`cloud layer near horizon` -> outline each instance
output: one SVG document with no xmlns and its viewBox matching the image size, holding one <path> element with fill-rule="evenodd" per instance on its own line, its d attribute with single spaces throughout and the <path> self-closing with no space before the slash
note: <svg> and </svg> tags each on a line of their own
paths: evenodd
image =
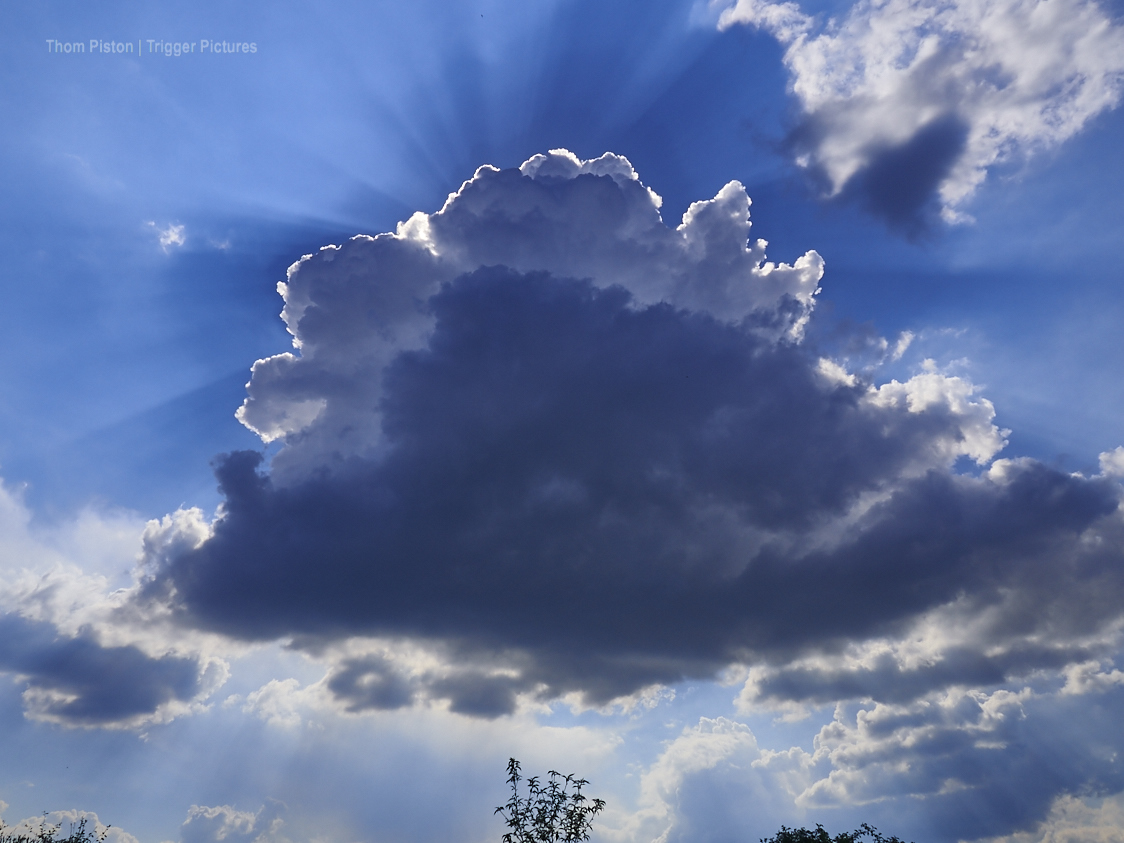
<svg viewBox="0 0 1124 843">
<path fill-rule="evenodd" d="M 656 198 L 617 155 L 583 162 L 560 150 L 504 172 L 484 167 L 434 215 L 417 214 L 393 235 L 357 238 L 295 263 L 281 289 L 297 352 L 257 362 L 241 419 L 283 445 L 267 471 L 256 453 L 227 454 L 216 469 L 226 504 L 213 524 L 188 511 L 149 529 L 143 596 L 173 608 L 181 622 L 249 640 L 295 637 L 298 646 L 323 651 L 357 637 L 382 643 L 338 656 L 328 687 L 351 711 L 446 699 L 454 711 L 488 717 L 511 712 L 520 694 L 545 700 L 574 692 L 599 705 L 654 684 L 711 676 L 734 664 L 757 665 L 744 694 L 747 704 L 798 705 L 842 698 L 871 698 L 901 705 L 948 687 L 1005 680 L 1108 658 L 1122 606 L 1120 486 L 1107 476 L 1068 475 L 1029 460 L 992 460 L 1004 443 L 990 404 L 962 379 L 928 368 L 904 383 L 869 384 L 800 342 L 823 264 L 813 252 L 789 267 L 765 262 L 763 241 L 748 242 L 748 198 L 736 182 L 689 210 L 677 230 L 663 225 Z M 394 657 L 395 641 L 427 647 L 431 662 Z M 988 469 L 962 473 L 964 459 Z"/>
</svg>

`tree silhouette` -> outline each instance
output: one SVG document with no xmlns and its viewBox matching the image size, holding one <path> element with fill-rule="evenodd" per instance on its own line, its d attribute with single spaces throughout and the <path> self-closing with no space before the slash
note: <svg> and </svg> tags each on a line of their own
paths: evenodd
<svg viewBox="0 0 1124 843">
<path fill-rule="evenodd" d="M 6 832 L 2 823 L 0 823 L 0 843 L 104 843 L 109 827 L 99 834 L 87 829 L 87 820 L 83 817 L 76 824 L 72 823 L 69 834 L 65 836 L 60 836 L 61 824 L 55 825 L 50 824 L 40 819 L 38 827 L 21 833 Z"/>
<path fill-rule="evenodd" d="M 502 835 L 502 843 L 575 843 L 589 840 L 593 817 L 604 809 L 606 803 L 600 799 L 588 799 L 581 791 L 588 781 L 550 770 L 545 784 L 536 777 L 526 779 L 527 797 L 520 796 L 519 784 L 522 780 L 520 762 L 510 757 L 507 767 L 511 796 L 506 804 L 495 809 L 504 819 L 509 831 Z"/>
<path fill-rule="evenodd" d="M 760 843 L 864 843 L 868 837 L 871 843 L 905 843 L 896 836 L 884 836 L 875 828 L 865 823 L 853 832 L 843 832 L 832 838 L 821 824 L 817 824 L 815 830 L 810 830 L 806 828 L 792 829 L 783 826 L 772 838 L 762 838 Z"/>
</svg>

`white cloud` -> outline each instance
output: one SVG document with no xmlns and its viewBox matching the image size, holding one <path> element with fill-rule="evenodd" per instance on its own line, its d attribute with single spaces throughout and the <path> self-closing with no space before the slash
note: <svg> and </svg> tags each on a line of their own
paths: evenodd
<svg viewBox="0 0 1124 843">
<path fill-rule="evenodd" d="M 721 840 L 746 834 L 747 827 L 765 834 L 796 814 L 794 799 L 808 785 L 811 765 L 806 753 L 762 751 L 750 727 L 724 717 L 701 718 L 697 725 L 685 727 L 665 748 L 656 761 L 642 773 L 637 810 L 603 834 L 613 841 L 698 841 Z"/>
<path fill-rule="evenodd" d="M 948 153 L 947 166 L 931 175 L 946 220 L 964 219 L 960 210 L 993 166 L 1061 143 L 1081 130 L 1093 117 L 1118 103 L 1124 69 L 1124 32 L 1094 0 L 859 0 L 842 17 L 827 19 L 807 14 L 794 2 L 739 0 L 720 15 L 720 29 L 741 23 L 769 30 L 785 47 L 792 88 L 806 115 L 806 135 L 796 139 L 802 151 L 797 163 L 821 171 L 833 196 L 889 150 L 900 149 L 932 128 L 930 155 Z M 949 126 L 947 150 L 938 142 L 938 125 Z"/>
<path fill-rule="evenodd" d="M 301 725 L 303 721 L 301 710 L 307 704 L 308 688 L 302 688 L 299 680 L 292 678 L 281 680 L 273 679 L 257 690 L 248 694 L 242 707 L 243 712 L 255 715 L 271 725 L 283 728 L 295 728 Z"/>
<path fill-rule="evenodd" d="M 153 229 L 157 235 L 160 246 L 166 252 L 173 246 L 183 246 L 186 241 L 185 225 L 169 223 L 166 227 L 162 228 L 158 227 L 154 221 L 149 221 L 145 224 Z"/>
<path fill-rule="evenodd" d="M 284 823 L 281 816 L 287 808 L 284 804 L 275 800 L 271 800 L 254 812 L 240 811 L 230 805 L 210 806 L 192 805 L 182 826 L 181 837 L 182 843 L 287 843 L 287 838 L 280 833 Z"/>
<path fill-rule="evenodd" d="M 907 330 L 901 332 L 890 353 L 889 360 L 896 361 L 902 357 L 916 338 L 913 332 Z"/>
<path fill-rule="evenodd" d="M 1100 798 L 1082 798 L 1068 794 L 1057 797 L 1052 803 L 1049 814 L 1033 831 L 1025 831 L 1002 837 L 989 838 L 981 843 L 1124 843 L 1124 796 L 1118 795 Z"/>
<path fill-rule="evenodd" d="M 1063 694 L 1079 695 L 1104 691 L 1118 685 L 1124 685 L 1124 672 L 1117 669 L 1105 670 L 1101 663 L 1093 661 L 1068 666 L 1065 671 L 1066 682 L 1062 689 Z"/>
<path fill-rule="evenodd" d="M 993 423 L 995 412 L 993 404 L 985 398 L 975 398 L 976 387 L 964 379 L 929 370 L 918 374 L 903 383 L 896 380 L 869 389 L 866 400 L 876 407 L 906 407 L 910 413 L 935 412 L 946 412 L 957 421 L 955 428 L 946 432 L 944 436 L 934 437 L 928 444 L 929 455 L 919 454 L 919 464 L 924 468 L 934 465 L 947 464 L 961 456 L 968 456 L 981 466 L 987 463 L 1007 444 L 1006 437 L 1011 431 L 998 429 Z"/>
<path fill-rule="evenodd" d="M 1102 474 L 1112 477 L 1120 478 L 1124 478 L 1124 446 L 1120 446 L 1111 451 L 1099 454 L 1099 463 Z"/>
</svg>

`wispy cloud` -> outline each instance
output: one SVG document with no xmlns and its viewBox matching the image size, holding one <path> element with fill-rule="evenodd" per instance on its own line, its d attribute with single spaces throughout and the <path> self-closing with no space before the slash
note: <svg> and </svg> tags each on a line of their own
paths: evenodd
<svg viewBox="0 0 1124 843">
<path fill-rule="evenodd" d="M 185 225 L 169 223 L 166 227 L 160 228 L 153 220 L 145 223 L 156 232 L 160 246 L 166 252 L 173 246 L 183 246 L 186 241 Z"/>
</svg>

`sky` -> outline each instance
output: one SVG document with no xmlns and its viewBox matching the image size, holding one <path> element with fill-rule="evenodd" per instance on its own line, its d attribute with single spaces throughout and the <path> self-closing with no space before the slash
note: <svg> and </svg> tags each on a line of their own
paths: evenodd
<svg viewBox="0 0 1124 843">
<path fill-rule="evenodd" d="M 7 829 L 86 820 L 112 843 L 497 843 L 509 757 L 531 775 L 576 773 L 607 806 L 593 824 L 594 843 L 745 843 L 797 825 L 847 832 L 864 823 L 916 843 L 1124 843 L 1124 346 L 1120 343 L 1124 200 L 1124 6 L 1091 0 L 653 0 L 649 2 L 165 2 L 47 0 L 8 7 L 0 34 L 0 324 L 8 350 L 0 384 L 0 819 Z"/>
</svg>

